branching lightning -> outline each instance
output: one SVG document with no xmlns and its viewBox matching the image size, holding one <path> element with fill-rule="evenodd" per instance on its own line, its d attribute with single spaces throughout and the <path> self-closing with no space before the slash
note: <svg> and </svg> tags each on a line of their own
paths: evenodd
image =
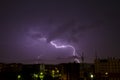
<svg viewBox="0 0 120 80">
<path fill-rule="evenodd" d="M 73 56 L 77 55 L 76 54 L 75 48 L 73 46 L 69 45 L 58 45 L 54 42 L 56 41 L 51 41 L 50 44 L 54 46 L 56 47 L 54 48 L 72 48 L 73 50 Z"/>
<path fill-rule="evenodd" d="M 71 45 L 65 45 L 61 44 L 63 45 L 59 45 L 58 46 L 57 41 L 50 41 L 50 44 L 54 46 L 56 48 L 72 48 L 73 49 L 73 53 L 72 53 L 74 58 L 75 57 L 77 56 L 75 48 Z M 47 41 L 47 38 L 43 37 L 44 38 L 41 38 L 38 40 Z M 78 62 L 79 63 L 80 63 L 78 59 L 75 58 L 74 60 Z"/>
<path fill-rule="evenodd" d="M 75 48 L 71 45 L 58 45 L 54 42 L 56 41 L 51 41 L 50 44 L 54 46 L 56 47 L 54 48 L 72 48 L 73 50 L 73 57 L 76 57 L 76 52 Z M 76 63 L 80 63 L 80 61 L 76 58 L 73 60 L 78 62 Z"/>
</svg>

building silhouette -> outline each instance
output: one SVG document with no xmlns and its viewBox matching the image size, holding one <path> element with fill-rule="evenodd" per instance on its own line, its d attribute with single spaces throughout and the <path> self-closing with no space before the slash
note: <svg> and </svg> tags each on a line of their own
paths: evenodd
<svg viewBox="0 0 120 80">
<path fill-rule="evenodd" d="M 107 80 L 105 79 L 110 80 L 120 80 L 120 59 L 112 58 L 109 58 L 105 59 L 96 59 L 94 64 L 95 66 L 95 72 L 97 80 L 99 79 L 102 80 Z"/>
</svg>

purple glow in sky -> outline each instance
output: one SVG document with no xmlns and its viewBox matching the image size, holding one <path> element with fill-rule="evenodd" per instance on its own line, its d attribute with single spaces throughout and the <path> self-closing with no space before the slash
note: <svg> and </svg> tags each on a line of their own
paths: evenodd
<svg viewBox="0 0 120 80">
<path fill-rule="evenodd" d="M 75 47 L 71 46 L 73 45 L 68 45 L 60 44 L 60 41 L 58 45 L 57 43 L 59 42 L 56 40 L 52 40 L 54 41 L 50 41 L 50 44 L 54 46 L 56 48 L 71 48 L 73 50 L 72 54 L 73 56 L 71 57 L 75 57 L 74 60 L 75 61 L 78 63 L 80 63 L 79 59 L 76 58 L 76 55 L 78 58 L 78 54 L 76 52 Z M 44 38 L 39 38 L 39 40 L 47 41 L 47 38 L 43 37 Z"/>
<path fill-rule="evenodd" d="M 31 1 L 20 1 L 16 0 L 12 1 L 7 1 L 2 0 L 1 2 L 0 9 L 1 10 L 0 17 L 0 62 L 23 62 L 23 60 L 30 60 L 35 59 L 39 56 L 43 56 L 39 58 L 47 59 L 52 60 L 50 59 L 55 59 L 58 57 L 63 57 L 76 56 L 81 55 L 82 52 L 84 52 L 86 62 L 93 62 L 95 58 L 95 52 L 97 52 L 98 56 L 98 57 L 102 58 L 111 57 L 119 57 L 120 55 L 120 11 L 119 6 L 120 8 L 119 2 L 115 1 L 101 0 L 86 0 L 88 1 L 80 0 L 53 0 L 55 1 L 47 0 L 48 1 L 41 0 L 35 1 L 37 0 Z M 70 61 L 67 57 L 67 60 L 59 61 L 62 62 L 68 62 Z M 57 59 L 57 60 L 52 61 L 50 62 L 55 62 L 59 60 Z"/>
</svg>

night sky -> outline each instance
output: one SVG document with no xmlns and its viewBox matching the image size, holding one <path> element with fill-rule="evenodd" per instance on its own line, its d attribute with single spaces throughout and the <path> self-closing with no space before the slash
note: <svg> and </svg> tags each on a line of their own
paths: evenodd
<svg viewBox="0 0 120 80">
<path fill-rule="evenodd" d="M 93 62 L 96 53 L 99 58 L 116 57 L 120 58 L 120 7 L 120 3 L 115 0 L 53 0 L 55 1 L 49 0 L 40 0 L 36 1 L 26 0 L 27 1 L 16 0 L 14 1 L 8 0 L 4 2 L 0 1 L 0 62 L 5 62 L 10 63 L 17 62 L 28 63 L 26 62 L 32 63 L 38 60 L 38 56 L 43 62 L 48 63 L 57 63 L 68 62 L 71 60 L 68 58 L 72 56 L 72 51 L 74 51 L 70 48 L 67 48 L 57 49 L 49 43 L 51 42 L 49 41 L 58 41 L 59 44 L 70 45 L 74 46 L 78 55 L 82 55 L 82 51 L 84 53 L 85 61 L 88 62 Z M 43 40 L 40 39 L 44 37 L 48 40 L 47 41 Z M 60 59 L 60 58 L 64 58 L 65 59 Z"/>
</svg>

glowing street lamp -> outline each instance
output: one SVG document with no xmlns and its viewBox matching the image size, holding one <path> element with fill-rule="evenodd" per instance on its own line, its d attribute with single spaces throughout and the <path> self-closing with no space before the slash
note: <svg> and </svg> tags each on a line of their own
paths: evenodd
<svg viewBox="0 0 120 80">
<path fill-rule="evenodd" d="M 90 75 L 91 80 L 93 80 L 94 76 L 95 75 L 91 74 Z"/>
<path fill-rule="evenodd" d="M 108 75 L 108 72 L 106 72 L 105 75 Z"/>
<path fill-rule="evenodd" d="M 21 79 L 21 75 L 18 75 L 17 78 L 19 80 Z"/>
<path fill-rule="evenodd" d="M 42 80 L 43 80 L 44 77 L 43 72 L 40 72 L 39 78 Z"/>
<path fill-rule="evenodd" d="M 40 75 L 43 75 L 43 72 L 40 72 Z"/>
<path fill-rule="evenodd" d="M 94 77 L 92 73 L 90 76 L 92 79 Z"/>
</svg>

